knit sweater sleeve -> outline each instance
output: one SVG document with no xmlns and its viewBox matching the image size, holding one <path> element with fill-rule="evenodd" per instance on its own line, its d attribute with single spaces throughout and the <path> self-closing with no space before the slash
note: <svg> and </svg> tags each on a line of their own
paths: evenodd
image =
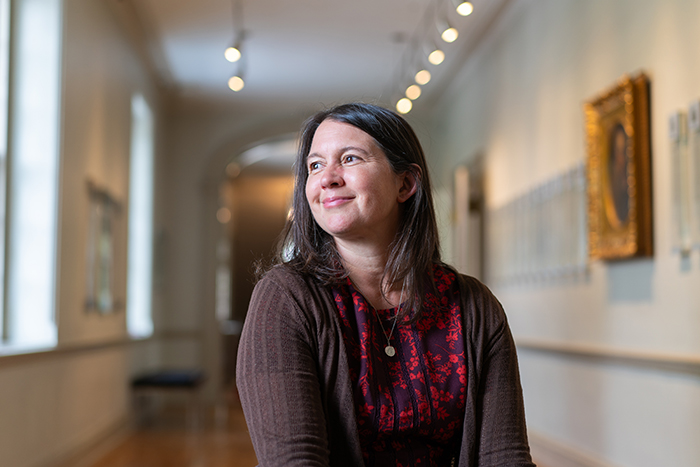
<svg viewBox="0 0 700 467">
<path fill-rule="evenodd" d="M 274 274 L 269 274 L 255 286 L 241 338 L 237 366 L 237 384 L 242 405 L 252 440 L 260 466 L 326 466 L 330 463 L 326 426 L 316 361 L 313 327 L 304 318 L 304 314 L 287 285 L 275 279 Z"/>
<path fill-rule="evenodd" d="M 481 467 L 507 466 L 512 467 L 534 467 L 530 456 L 516 348 L 501 304 L 485 286 L 472 278 L 468 282 L 470 329 L 472 333 L 471 344 L 473 348 L 475 370 L 472 374 L 475 379 L 475 422 L 473 426 L 475 447 L 470 460 L 464 459 L 459 465 L 475 465 Z"/>
</svg>

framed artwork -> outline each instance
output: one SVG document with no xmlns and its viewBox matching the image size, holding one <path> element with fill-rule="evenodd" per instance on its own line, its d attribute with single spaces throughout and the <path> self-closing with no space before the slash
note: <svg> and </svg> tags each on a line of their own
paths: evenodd
<svg viewBox="0 0 700 467">
<path fill-rule="evenodd" d="M 592 258 L 609 259 L 618 259 L 653 256 L 652 193 L 650 139 L 650 84 L 647 75 L 640 74 L 634 77 L 622 76 L 617 85 L 584 104 L 587 139 L 587 153 L 589 253 Z"/>
<path fill-rule="evenodd" d="M 115 276 L 115 243 L 116 225 L 122 206 L 105 190 L 98 187 L 93 182 L 88 182 L 89 205 L 86 277 L 86 291 L 85 304 L 86 310 L 104 314 L 113 312 L 123 308 L 123 302 L 116 297 Z"/>
</svg>

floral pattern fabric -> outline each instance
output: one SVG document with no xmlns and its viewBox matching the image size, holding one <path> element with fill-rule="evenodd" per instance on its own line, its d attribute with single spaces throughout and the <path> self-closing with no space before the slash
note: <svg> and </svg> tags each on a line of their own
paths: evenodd
<svg viewBox="0 0 700 467">
<path fill-rule="evenodd" d="M 447 466 L 459 448 L 465 411 L 465 397 L 467 381 L 464 343 L 459 296 L 455 275 L 446 268 L 436 265 L 433 272 L 436 293 L 428 292 L 424 298 L 424 311 L 420 321 L 410 325 L 398 323 L 391 338 L 391 344 L 397 352 L 392 358 L 387 355 L 385 349 L 397 309 L 375 310 L 350 282 L 333 287 L 332 291 L 340 317 L 343 336 L 348 356 L 350 375 L 354 385 L 354 396 L 360 441 L 366 466 Z M 378 319 L 383 319 L 384 332 Z"/>
</svg>

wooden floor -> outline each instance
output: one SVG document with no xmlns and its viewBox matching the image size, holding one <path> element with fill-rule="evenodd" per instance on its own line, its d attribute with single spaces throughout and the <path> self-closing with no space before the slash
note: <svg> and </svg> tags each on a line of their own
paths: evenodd
<svg viewBox="0 0 700 467">
<path fill-rule="evenodd" d="M 248 433 L 242 411 L 236 399 L 230 406 L 208 411 L 201 419 L 199 424 L 193 424 L 182 407 L 171 407 L 156 414 L 148 425 L 137 430 L 96 462 L 87 464 L 79 463 L 91 467 L 256 467 L 257 461 Z M 546 467 L 538 463 L 538 467 Z"/>
<path fill-rule="evenodd" d="M 188 418 L 184 410 L 173 408 L 159 411 L 148 424 L 129 436 L 115 448 L 95 463 L 91 467 L 255 467 L 257 463 L 242 412 L 238 404 L 233 404 L 229 407 L 220 407 L 218 413 L 213 410 L 206 412 L 197 424 Z"/>
</svg>

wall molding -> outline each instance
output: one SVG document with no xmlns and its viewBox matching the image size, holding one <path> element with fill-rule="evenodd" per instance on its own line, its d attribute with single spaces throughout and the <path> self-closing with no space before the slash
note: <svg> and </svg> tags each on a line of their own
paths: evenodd
<svg viewBox="0 0 700 467">
<path fill-rule="evenodd" d="M 52 348 L 30 349 L 19 351 L 15 353 L 0 354 L 0 368 L 55 358 L 71 356 L 90 352 L 107 350 L 154 340 L 154 337 L 143 339 L 134 339 L 126 338 L 114 339 L 93 343 L 87 343 L 64 345 Z"/>
<path fill-rule="evenodd" d="M 135 432 L 134 422 L 131 416 L 126 416 L 94 436 L 89 440 L 74 448 L 50 464 L 51 467 L 90 467 L 100 460 L 113 450 Z"/>
<path fill-rule="evenodd" d="M 518 338 L 516 343 L 519 350 L 543 353 L 572 359 L 583 360 L 598 364 L 614 364 L 668 372 L 688 374 L 700 377 L 700 354 L 692 354 L 651 352 L 616 348 L 592 344 L 573 343 L 534 339 Z"/>
<path fill-rule="evenodd" d="M 528 437 L 534 462 L 540 467 L 617 467 L 569 445 L 556 441 L 549 437 L 537 431 L 528 430 Z"/>
<path fill-rule="evenodd" d="M 13 353 L 10 352 L 3 354 L 3 349 L 0 345 L 0 368 L 8 366 L 17 365 L 53 358 L 72 356 L 89 352 L 102 351 L 121 347 L 125 347 L 150 342 L 159 342 L 177 340 L 198 340 L 203 338 L 201 331 L 197 330 L 192 331 L 188 330 L 170 330 L 163 331 L 146 338 L 123 338 L 111 339 L 99 342 L 70 344 L 49 348 L 42 348 L 19 350 Z"/>
<path fill-rule="evenodd" d="M 15 353 L 2 353 L 3 349 L 0 346 L 0 369 L 9 366 L 19 365 L 54 358 L 71 357 L 86 353 L 104 351 L 119 348 L 125 348 L 129 346 L 152 342 L 188 339 L 198 339 L 202 338 L 202 333 L 198 331 L 164 331 L 147 338 L 136 339 L 127 337 L 107 340 L 98 342 L 61 345 L 51 348 L 46 348 L 19 350 Z"/>
</svg>

